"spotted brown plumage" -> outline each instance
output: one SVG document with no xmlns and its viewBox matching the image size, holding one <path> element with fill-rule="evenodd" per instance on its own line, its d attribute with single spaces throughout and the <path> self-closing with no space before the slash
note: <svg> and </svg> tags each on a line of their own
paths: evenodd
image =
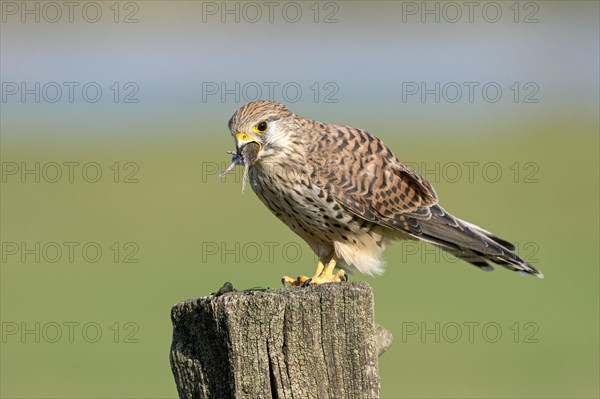
<svg viewBox="0 0 600 399">
<path fill-rule="evenodd" d="M 236 141 L 237 153 L 241 154 L 245 145 L 252 143 L 259 148 L 255 158 L 245 162 L 251 186 L 263 203 L 282 221 L 309 244 L 320 260 L 314 276 L 294 279 L 285 276 L 283 280 L 293 284 L 322 283 L 338 281 L 344 277 L 344 270 L 353 268 L 370 275 L 383 273 L 381 253 L 391 239 L 418 239 L 426 241 L 484 270 L 492 270 L 491 262 L 512 270 L 543 277 L 539 271 L 515 254 L 513 245 L 487 231 L 452 216 L 439 205 L 437 194 L 427 180 L 401 163 L 387 146 L 379 139 L 366 131 L 350 127 L 318 122 L 295 115 L 282 104 L 263 100 L 250 103 L 240 108 L 229 121 L 229 128 Z M 342 269 L 332 274 L 336 265 Z"/>
</svg>

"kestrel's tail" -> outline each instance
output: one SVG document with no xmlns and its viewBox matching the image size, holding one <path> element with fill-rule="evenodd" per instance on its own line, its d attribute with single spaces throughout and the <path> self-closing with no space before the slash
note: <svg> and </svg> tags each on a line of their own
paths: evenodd
<svg viewBox="0 0 600 399">
<path fill-rule="evenodd" d="M 545 277 L 541 272 L 514 253 L 515 247 L 514 245 L 477 226 L 454 217 L 446 212 L 438 204 L 430 208 L 432 216 L 429 220 L 418 220 L 422 232 L 417 238 L 427 241 L 461 259 L 472 264 L 485 271 L 492 271 L 493 267 L 487 262 L 491 262 L 520 273 L 533 275 L 539 278 Z"/>
</svg>

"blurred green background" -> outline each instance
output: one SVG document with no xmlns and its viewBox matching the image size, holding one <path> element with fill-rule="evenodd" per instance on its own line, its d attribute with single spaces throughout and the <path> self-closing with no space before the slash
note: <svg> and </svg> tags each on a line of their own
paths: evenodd
<svg viewBox="0 0 600 399">
<path fill-rule="evenodd" d="M 279 285 L 280 276 L 312 273 L 315 258 L 306 245 L 267 211 L 250 190 L 241 194 L 241 170 L 220 181 L 217 173 L 228 165 L 233 142 L 225 123 L 251 93 L 207 95 L 207 88 L 277 82 L 274 99 L 285 103 L 295 112 L 309 118 L 364 128 L 381 137 L 400 159 L 414 166 L 434 184 L 443 206 L 449 211 L 519 244 L 519 253 L 545 272 L 544 281 L 501 270 L 488 274 L 420 245 L 393 243 L 385 253 L 387 268 L 383 277 L 350 276 L 370 282 L 375 292 L 377 321 L 394 333 L 394 346 L 379 359 L 383 398 L 481 397 L 494 398 L 594 398 L 599 396 L 599 161 L 598 2 L 501 2 L 501 20 L 488 22 L 477 7 L 471 23 L 464 8 L 461 20 L 448 22 L 454 15 L 439 2 L 440 22 L 430 15 L 421 20 L 421 2 L 346 2 L 296 3 L 303 13 L 298 23 L 288 23 L 280 12 L 288 4 L 279 2 L 271 24 L 265 10 L 257 22 L 243 3 L 227 2 L 229 8 L 239 7 L 239 23 L 230 15 L 221 20 L 222 3 L 140 1 L 116 3 L 120 14 L 102 1 L 102 17 L 96 24 L 85 21 L 77 7 L 72 24 L 65 10 L 56 24 L 43 20 L 54 16 L 40 3 L 40 23 L 30 15 L 21 22 L 21 3 L 2 4 L 1 49 L 2 110 L 1 115 L 1 306 L 0 395 L 7 398 L 175 398 L 176 392 L 168 361 L 171 336 L 170 307 L 179 301 L 208 294 L 230 280 L 239 288 Z M 442 86 L 450 82 L 496 83 L 503 91 L 497 103 L 476 95 L 472 103 L 464 96 L 455 103 L 429 96 L 405 96 L 403 82 Z M 24 81 L 29 88 L 54 82 L 79 82 L 73 103 L 64 97 L 52 104 L 52 92 L 26 95 L 8 93 Z M 86 102 L 79 88 L 92 81 L 103 89 L 99 102 Z M 281 87 L 292 82 L 303 94 L 286 103 Z M 536 102 L 524 102 L 534 87 Z M 65 162 L 74 162 L 72 180 Z M 521 92 L 515 102 L 515 81 Z M 337 22 L 323 23 L 330 14 Z"/>
</svg>

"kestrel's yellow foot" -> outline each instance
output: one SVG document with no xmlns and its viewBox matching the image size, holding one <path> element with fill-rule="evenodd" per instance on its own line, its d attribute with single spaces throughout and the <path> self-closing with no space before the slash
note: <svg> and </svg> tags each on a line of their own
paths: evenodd
<svg viewBox="0 0 600 399">
<path fill-rule="evenodd" d="M 333 257 L 325 267 L 323 260 L 320 260 L 317 266 L 315 273 L 312 277 L 300 276 L 295 279 L 285 275 L 282 279 L 282 284 L 288 283 L 294 286 L 303 286 L 319 284 L 336 283 L 343 281 L 347 281 L 347 277 L 344 270 L 340 269 L 337 273 L 333 274 L 333 271 L 337 263 L 337 258 Z"/>
<path fill-rule="evenodd" d="M 286 275 L 286 276 L 282 277 L 281 281 L 284 286 L 287 283 L 293 286 L 304 286 L 306 282 L 311 280 L 313 278 L 306 276 L 299 276 L 295 279 Z"/>
</svg>

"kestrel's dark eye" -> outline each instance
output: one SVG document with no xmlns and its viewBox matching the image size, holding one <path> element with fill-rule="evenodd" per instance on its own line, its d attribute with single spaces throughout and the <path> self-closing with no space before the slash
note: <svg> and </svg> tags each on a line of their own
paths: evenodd
<svg viewBox="0 0 600 399">
<path fill-rule="evenodd" d="M 258 123 L 257 127 L 256 127 L 259 132 L 265 132 L 267 129 L 268 125 L 266 121 L 262 121 Z"/>
</svg>

